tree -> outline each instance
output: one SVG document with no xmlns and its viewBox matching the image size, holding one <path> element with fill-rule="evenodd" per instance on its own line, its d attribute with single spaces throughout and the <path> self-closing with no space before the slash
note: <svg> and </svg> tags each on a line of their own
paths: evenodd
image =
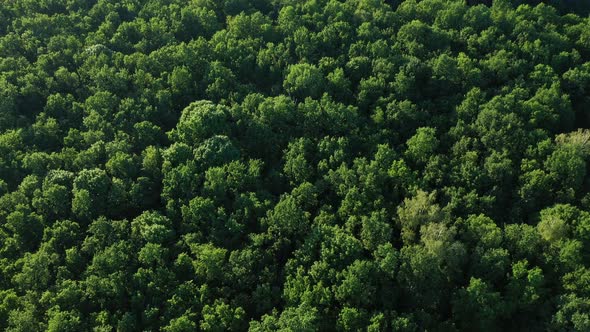
<svg viewBox="0 0 590 332">
<path fill-rule="evenodd" d="M 302 63 L 300 64 L 296 64 L 289 67 L 288 72 L 283 83 L 284 90 L 294 97 L 302 100 L 306 97 L 318 98 L 323 90 L 325 78 L 322 72 L 318 68 L 313 65 Z"/>
<path fill-rule="evenodd" d="M 311 142 L 309 140 L 301 139 L 290 142 L 285 155 L 285 161 L 284 172 L 290 179 L 293 184 L 298 184 L 309 180 L 313 175 L 313 168 L 306 159 L 306 150 L 310 149 Z"/>
<path fill-rule="evenodd" d="M 48 331 L 77 331 L 81 327 L 81 323 L 80 318 L 78 313 L 74 311 L 60 311 L 59 308 L 54 308 L 50 312 L 50 317 L 48 321 L 47 328 Z"/>
<path fill-rule="evenodd" d="M 471 278 L 468 286 L 458 291 L 453 304 L 453 313 L 462 328 L 473 328 L 476 323 L 477 329 L 483 331 L 493 331 L 498 330 L 498 324 L 503 315 L 504 307 L 501 296 L 498 292 L 494 292 L 490 286 L 480 279 L 475 278 Z"/>
<path fill-rule="evenodd" d="M 353 308 L 366 306 L 370 305 L 376 294 L 377 288 L 372 277 L 374 274 L 374 267 L 372 263 L 365 261 L 361 261 L 357 260 L 347 268 L 347 270 L 342 273 L 342 281 L 336 290 L 335 293 L 336 298 L 342 303 L 352 305 Z"/>
<path fill-rule="evenodd" d="M 240 156 L 240 151 L 227 136 L 217 135 L 206 140 L 194 150 L 195 161 L 198 163 L 199 168 L 205 170 L 211 167 L 221 166 L 235 160 L 238 160 Z"/>
<path fill-rule="evenodd" d="M 14 211 L 7 215 L 4 225 L 7 229 L 14 237 L 21 248 L 24 252 L 33 251 L 39 245 L 43 231 L 43 218 L 30 210 L 28 206 L 20 204 L 14 207 Z"/>
<path fill-rule="evenodd" d="M 429 194 L 419 189 L 413 198 L 406 198 L 402 204 L 397 208 L 398 219 L 398 223 L 401 227 L 403 241 L 408 244 L 414 242 L 418 231 L 421 226 L 431 222 L 438 222 L 443 220 L 444 215 L 439 206 L 435 202 L 435 192 Z"/>
<path fill-rule="evenodd" d="M 557 182 L 561 192 L 560 194 L 567 198 L 568 190 L 572 190 L 575 192 L 579 189 L 586 174 L 585 163 L 584 159 L 581 154 L 579 149 L 572 147 L 562 146 L 554 151 L 546 160 L 545 165 L 550 176 Z"/>
<path fill-rule="evenodd" d="M 416 134 L 410 138 L 407 142 L 407 147 L 406 155 L 412 160 L 417 163 L 426 163 L 432 155 L 436 149 L 439 143 L 438 139 L 436 137 L 436 131 L 432 128 L 426 127 L 422 127 L 417 129 Z"/>
<path fill-rule="evenodd" d="M 222 106 L 213 104 L 211 101 L 203 101 L 193 102 L 183 110 L 177 126 L 170 135 L 177 141 L 192 144 L 201 142 L 210 137 L 226 133 L 228 127 L 227 110 Z"/>
<path fill-rule="evenodd" d="M 279 331 L 290 331 L 294 330 L 301 331 L 312 331 L 317 330 L 318 326 L 317 309 L 316 309 L 304 303 L 297 307 L 291 307 L 284 310 L 280 316 L 278 321 Z"/>
<path fill-rule="evenodd" d="M 78 216 L 84 219 L 89 219 L 98 216 L 104 212 L 106 208 L 107 197 L 111 183 L 111 181 L 104 170 L 95 168 L 82 170 L 74 180 L 72 194 L 73 192 L 72 208 L 73 212 Z"/>
<path fill-rule="evenodd" d="M 142 242 L 147 242 L 161 244 L 165 243 L 173 238 L 174 234 L 174 230 L 172 227 L 172 223 L 167 217 L 162 215 L 155 211 L 146 211 L 131 222 L 132 237 Z"/>
<path fill-rule="evenodd" d="M 192 321 L 191 321 L 189 317 L 185 316 L 182 316 L 171 320 L 169 324 L 168 325 L 164 327 L 164 331 L 169 332 L 185 332 L 194 331 L 196 328 L 196 324 Z"/>
<path fill-rule="evenodd" d="M 235 331 L 240 330 L 242 325 L 244 324 L 243 317 L 245 313 L 243 309 L 239 307 L 237 308 L 231 308 L 228 304 L 217 302 L 213 306 L 205 305 L 203 309 L 203 319 L 200 324 L 201 329 L 205 331 Z"/>
</svg>

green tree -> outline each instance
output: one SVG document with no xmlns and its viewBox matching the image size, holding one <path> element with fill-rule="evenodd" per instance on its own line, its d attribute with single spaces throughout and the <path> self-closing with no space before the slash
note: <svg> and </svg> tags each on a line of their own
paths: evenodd
<svg viewBox="0 0 590 332">
<path fill-rule="evenodd" d="M 435 193 L 433 192 L 429 194 L 419 189 L 413 198 L 406 198 L 402 204 L 397 208 L 398 222 L 401 228 L 403 243 L 411 243 L 415 241 L 417 233 L 420 227 L 431 222 L 439 222 L 444 220 L 444 214 L 435 202 Z"/>
<path fill-rule="evenodd" d="M 325 78 L 323 74 L 316 66 L 310 64 L 303 63 L 299 64 L 289 66 L 288 72 L 283 83 L 284 90 L 294 97 L 302 100 L 306 97 L 318 98 L 322 93 L 325 83 L 324 84 Z"/>
</svg>

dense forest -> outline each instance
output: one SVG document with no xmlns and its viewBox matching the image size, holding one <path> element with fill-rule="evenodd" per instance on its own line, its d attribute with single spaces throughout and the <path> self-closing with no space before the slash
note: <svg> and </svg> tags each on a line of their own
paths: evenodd
<svg viewBox="0 0 590 332">
<path fill-rule="evenodd" d="M 590 331 L 590 28 L 589 1 L 329 0 L 2 0 L 0 7 L 0 329 L 10 331 L 427 331 Z"/>
</svg>

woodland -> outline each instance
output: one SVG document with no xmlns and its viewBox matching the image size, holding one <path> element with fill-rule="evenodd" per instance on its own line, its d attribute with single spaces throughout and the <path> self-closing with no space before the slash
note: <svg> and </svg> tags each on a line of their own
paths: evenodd
<svg viewBox="0 0 590 332">
<path fill-rule="evenodd" d="M 292 331 L 590 331 L 590 1 L 342 0 L 0 0 L 0 331 L 165 331 Z"/>
</svg>

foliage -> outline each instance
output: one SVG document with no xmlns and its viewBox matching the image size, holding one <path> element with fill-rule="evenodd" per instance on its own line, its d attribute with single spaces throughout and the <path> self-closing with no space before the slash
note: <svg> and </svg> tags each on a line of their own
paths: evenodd
<svg viewBox="0 0 590 332">
<path fill-rule="evenodd" d="M 127 0 L 11 0 L 0 5 L 0 330 L 15 331 L 518 331 L 527 330 L 590 331 L 590 22 L 588 1 L 488 0 Z"/>
</svg>

